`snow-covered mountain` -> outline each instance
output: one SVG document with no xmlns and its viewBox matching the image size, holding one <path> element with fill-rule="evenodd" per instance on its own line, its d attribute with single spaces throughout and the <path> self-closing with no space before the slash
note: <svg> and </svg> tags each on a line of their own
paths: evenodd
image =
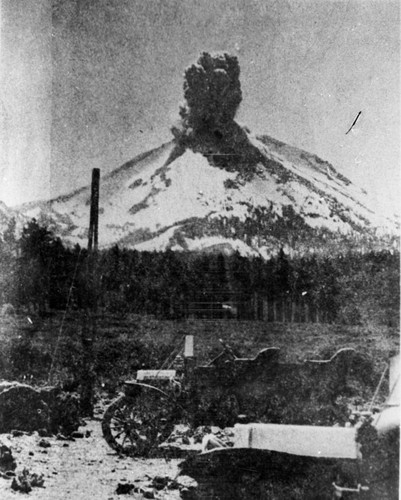
<svg viewBox="0 0 401 500">
<path fill-rule="evenodd" d="M 357 242 L 367 238 L 378 240 L 398 233 L 398 222 L 379 215 L 371 205 L 368 195 L 335 170 L 330 164 L 311 154 L 266 136 L 255 136 L 246 129 L 238 126 L 229 138 L 206 136 L 196 143 L 180 144 L 176 139 L 140 156 L 101 178 L 99 226 L 99 247 L 106 247 L 114 244 L 139 250 L 218 250 L 228 252 L 237 250 L 246 255 L 260 255 L 267 257 L 281 248 L 302 252 L 347 241 Z M 50 201 L 26 204 L 18 208 L 26 218 L 35 218 L 68 243 L 86 246 L 89 220 L 90 190 L 89 186 Z"/>
<path fill-rule="evenodd" d="M 5 203 L 0 200 L 0 238 L 7 230 L 11 230 L 16 238 L 21 231 L 23 226 L 29 220 L 24 215 L 17 210 L 8 207 Z"/>
</svg>

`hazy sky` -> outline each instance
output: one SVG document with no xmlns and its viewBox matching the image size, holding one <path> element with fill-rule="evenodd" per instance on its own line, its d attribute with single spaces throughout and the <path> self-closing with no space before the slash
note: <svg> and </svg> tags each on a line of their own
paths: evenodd
<svg viewBox="0 0 401 500">
<path fill-rule="evenodd" d="M 99 167 L 104 175 L 136 155 L 171 139 L 170 126 L 176 117 L 182 96 L 183 71 L 204 51 L 227 51 L 237 55 L 240 63 L 243 98 L 236 120 L 249 126 L 252 131 L 266 134 L 319 155 L 356 183 L 369 190 L 382 210 L 397 209 L 400 195 L 400 25 L 398 0 L 310 0 L 67 0 L 51 1 L 3 0 L 1 18 L 1 175 L 0 198 L 10 205 L 67 192 L 90 182 L 92 167 Z M 354 131 L 345 134 L 360 110 L 361 114 Z"/>
</svg>

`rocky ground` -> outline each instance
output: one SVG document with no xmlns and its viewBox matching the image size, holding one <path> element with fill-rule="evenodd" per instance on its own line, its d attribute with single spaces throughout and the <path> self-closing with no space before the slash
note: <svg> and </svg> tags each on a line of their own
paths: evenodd
<svg viewBox="0 0 401 500">
<path fill-rule="evenodd" d="M 188 427 L 178 425 L 161 453 L 166 457 L 145 459 L 120 456 L 108 446 L 101 433 L 101 417 L 105 408 L 98 406 L 94 419 L 85 419 L 79 429 L 68 436 L 44 436 L 42 431 L 26 432 L 16 431 L 0 434 L 0 499 L 5 500 L 17 500 L 27 498 L 35 500 L 115 500 L 119 499 L 198 500 L 284 500 L 329 500 L 332 496 L 331 480 L 333 464 L 293 457 L 267 452 L 262 454 L 257 450 L 217 455 L 211 463 L 208 455 L 199 455 L 199 450 L 230 445 L 231 429 L 207 428 L 209 433 L 204 436 L 199 427 L 195 433 L 188 432 Z M 372 482 L 368 496 L 369 500 L 392 500 L 396 498 L 398 461 L 389 462 L 384 454 L 386 447 L 379 445 L 383 452 L 377 460 L 365 464 L 371 472 L 373 467 L 380 469 L 375 475 L 381 484 L 376 485 Z M 383 471 L 396 479 L 391 483 L 383 477 Z M 172 453 L 176 457 L 179 449 L 181 458 L 172 458 Z M 198 440 L 196 432 L 202 434 Z"/>
<path fill-rule="evenodd" d="M 182 494 L 191 489 L 193 480 L 183 476 L 176 478 L 179 472 L 178 463 L 182 460 L 157 458 L 145 460 L 119 456 L 109 448 L 101 434 L 100 419 L 87 420 L 79 430 L 84 437 L 77 437 L 73 440 L 61 440 L 54 437 L 42 437 L 36 432 L 14 436 L 10 433 L 0 435 L 1 442 L 10 448 L 16 463 L 15 476 L 8 478 L 0 476 L 0 499 L 5 500 L 14 500 L 28 497 L 25 492 L 12 490 L 13 477 L 21 476 L 25 468 L 31 474 L 43 475 L 43 487 L 33 485 L 29 495 L 29 499 L 68 500 L 116 500 L 125 496 L 136 499 L 151 498 L 170 500 L 182 498 Z"/>
</svg>

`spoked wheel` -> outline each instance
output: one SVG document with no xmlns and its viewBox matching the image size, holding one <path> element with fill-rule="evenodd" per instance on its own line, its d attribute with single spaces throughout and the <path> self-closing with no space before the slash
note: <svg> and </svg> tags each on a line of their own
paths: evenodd
<svg viewBox="0 0 401 500">
<path fill-rule="evenodd" d="M 172 417 L 173 409 L 173 403 L 166 394 L 152 387 L 141 386 L 136 396 L 132 397 L 122 396 L 111 404 L 105 412 L 102 423 L 103 435 L 109 445 L 119 453 L 132 456 L 147 456 L 157 450 L 158 445 L 165 441 L 172 431 L 174 426 Z"/>
</svg>

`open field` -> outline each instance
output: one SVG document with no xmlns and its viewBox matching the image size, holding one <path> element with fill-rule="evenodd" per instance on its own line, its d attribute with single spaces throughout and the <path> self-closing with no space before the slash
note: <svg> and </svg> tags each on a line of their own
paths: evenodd
<svg viewBox="0 0 401 500">
<path fill-rule="evenodd" d="M 222 350 L 218 338 L 227 342 L 243 357 L 252 357 L 265 347 L 280 347 L 280 362 L 298 363 L 306 359 L 328 358 L 340 348 L 351 347 L 372 362 L 376 372 L 380 373 L 389 357 L 399 350 L 399 334 L 398 329 L 384 326 L 365 327 L 309 323 L 269 323 L 258 321 L 214 320 L 216 321 L 196 320 L 177 321 L 157 320 L 150 317 L 134 315 L 123 317 L 115 315 L 97 315 L 96 322 L 95 351 L 97 356 L 96 371 L 100 379 L 110 378 L 117 382 L 133 375 L 138 368 L 157 368 L 168 365 L 183 344 L 185 334 L 195 335 L 195 355 L 199 364 L 206 362 Z M 0 325 L 0 375 L 4 378 L 12 376 L 19 378 L 26 376 L 40 383 L 48 378 L 52 364 L 54 381 L 74 377 L 79 366 L 82 349 L 80 339 L 83 322 L 78 315 L 72 313 L 64 319 L 58 314 L 45 319 L 24 316 L 2 318 Z"/>
</svg>

